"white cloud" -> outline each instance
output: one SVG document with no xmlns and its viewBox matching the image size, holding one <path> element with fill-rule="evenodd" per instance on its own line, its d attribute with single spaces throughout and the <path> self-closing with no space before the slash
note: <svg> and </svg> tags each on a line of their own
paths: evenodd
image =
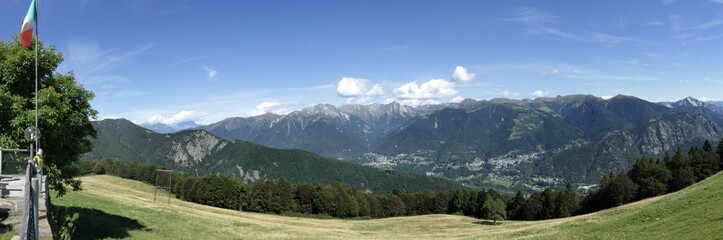
<svg viewBox="0 0 723 240">
<path fill-rule="evenodd" d="M 533 96 L 537 97 L 537 98 L 541 97 L 545 97 L 549 95 L 549 92 L 544 92 L 540 90 L 536 90 L 538 91 L 533 92 Z"/>
<path fill-rule="evenodd" d="M 461 66 L 456 66 L 452 76 L 454 81 L 463 82 L 467 82 L 472 80 L 475 78 L 476 74 L 467 72 L 467 71 L 468 70 Z"/>
<path fill-rule="evenodd" d="M 97 41 L 90 39 L 85 38 L 83 39 L 72 39 L 68 44 L 66 52 L 67 52 L 67 59 L 69 63 L 75 67 L 86 64 L 97 64 L 99 59 L 103 57 L 112 52 L 112 50 L 107 50 L 101 49 Z"/>
<path fill-rule="evenodd" d="M 408 83 L 393 90 L 395 97 L 399 99 L 406 100 L 414 99 L 423 100 L 436 99 L 453 96 L 459 93 L 454 88 L 455 84 L 442 79 L 433 79 L 420 85 L 417 84 L 416 81 Z"/>
<path fill-rule="evenodd" d="M 366 92 L 366 83 L 369 81 L 365 79 L 359 79 L 351 77 L 344 77 L 338 82 L 337 87 L 337 93 L 339 96 L 347 98 L 360 96 Z"/>
<path fill-rule="evenodd" d="M 671 26 L 674 31 L 707 30 L 705 29 L 715 28 L 723 24 L 723 19 L 717 17 L 705 19 L 704 10 L 700 9 L 693 9 L 677 14 L 668 15 Z M 692 34 L 692 36 L 696 36 L 699 34 Z"/>
<path fill-rule="evenodd" d="M 199 121 L 202 116 L 206 115 L 206 113 L 195 111 L 188 111 L 184 110 L 177 113 L 169 117 L 164 117 L 159 114 L 155 114 L 146 121 L 149 123 L 162 123 L 168 125 L 174 125 L 182 122 L 191 121 Z"/>
<path fill-rule="evenodd" d="M 215 80 L 218 74 L 218 71 L 215 69 L 211 67 L 205 66 L 202 67 L 207 73 L 208 80 Z"/>
<path fill-rule="evenodd" d="M 59 72 L 73 71 L 76 77 L 86 88 L 95 93 L 96 97 L 94 103 L 110 101 L 110 99 L 118 99 L 133 96 L 146 95 L 147 91 L 135 89 L 131 86 L 133 81 L 124 74 L 124 66 L 134 61 L 140 55 L 152 48 L 152 43 L 134 48 L 125 48 L 125 47 L 110 49 L 102 47 L 99 42 L 92 38 L 71 38 L 65 46 L 61 50 L 66 53 L 66 61 L 62 62 L 58 69 Z M 98 110 L 103 111 L 102 103 Z"/>
<path fill-rule="evenodd" d="M 394 100 L 401 104 L 411 106 L 427 105 L 432 104 L 440 104 L 441 102 L 437 100 L 433 99 L 403 99 L 399 100 Z"/>
<path fill-rule="evenodd" d="M 370 96 L 382 96 L 386 95 L 386 94 L 382 88 L 379 84 L 375 84 L 372 88 L 372 89 L 366 92 L 365 95 Z"/>
<path fill-rule="evenodd" d="M 559 69 L 555 68 L 553 69 L 552 69 L 548 71 L 543 73 L 543 75 L 556 75 L 560 73 Z"/>
<path fill-rule="evenodd" d="M 613 95 L 604 95 L 606 96 L 601 96 L 602 99 L 606 100 L 610 99 L 614 97 Z"/>
<path fill-rule="evenodd" d="M 458 103 L 464 100 L 465 98 L 461 96 L 457 96 L 455 97 L 450 101 L 453 102 Z"/>
<path fill-rule="evenodd" d="M 256 105 L 256 109 L 253 110 L 249 112 L 249 116 L 255 116 L 260 115 L 271 112 L 271 113 L 280 114 L 285 114 L 289 112 L 289 110 L 287 107 L 291 104 L 287 103 L 268 101 L 267 101 Z"/>
<path fill-rule="evenodd" d="M 520 93 L 516 92 L 512 92 L 508 89 L 506 89 L 500 93 L 506 98 L 511 97 L 516 97 L 520 95 Z"/>
<path fill-rule="evenodd" d="M 714 98 L 706 97 L 702 97 L 698 99 L 705 102 L 716 101 L 723 101 L 723 98 Z"/>
<path fill-rule="evenodd" d="M 524 6 L 526 7 L 520 7 L 515 9 L 514 12 L 515 17 L 511 18 L 510 20 L 522 23 L 526 25 L 537 25 L 545 23 L 555 22 L 559 18 L 556 15 L 546 10 L 540 8 L 534 7 Z"/>
</svg>

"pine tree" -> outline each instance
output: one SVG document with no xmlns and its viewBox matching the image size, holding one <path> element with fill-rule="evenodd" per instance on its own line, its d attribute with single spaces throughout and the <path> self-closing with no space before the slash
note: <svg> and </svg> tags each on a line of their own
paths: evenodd
<svg viewBox="0 0 723 240">
<path fill-rule="evenodd" d="M 632 181 L 638 185 L 638 191 L 635 199 L 642 199 L 664 194 L 668 189 L 668 182 L 671 180 L 672 176 L 671 172 L 662 163 L 642 157 L 637 159 L 631 170 L 628 171 L 628 175 Z"/>
<path fill-rule="evenodd" d="M 284 177 L 281 177 L 278 181 L 274 190 L 273 195 L 273 201 L 277 202 L 278 208 L 274 211 L 280 213 L 292 211 L 296 211 L 297 205 L 294 199 L 294 191 L 292 185 L 286 181 Z"/>
<path fill-rule="evenodd" d="M 608 206 L 611 207 L 619 206 L 631 202 L 635 197 L 638 186 L 630 179 L 626 173 L 622 172 L 616 175 L 607 191 L 608 201 L 609 201 Z"/>
<path fill-rule="evenodd" d="M 541 195 L 540 202 L 542 207 L 537 216 L 536 219 L 550 219 L 555 217 L 555 214 L 557 193 L 550 188 L 546 188 Z"/>
<path fill-rule="evenodd" d="M 455 214 L 462 213 L 469 200 L 469 197 L 467 191 L 463 188 L 459 187 L 456 191 L 451 201 L 450 202 L 448 209 L 448 213 L 451 214 Z"/>
<path fill-rule="evenodd" d="M 535 192 L 528 198 L 518 212 L 517 215 L 520 220 L 536 220 L 537 217 L 542 208 L 542 203 L 537 199 L 541 198 L 541 192 Z"/>
<path fill-rule="evenodd" d="M 304 182 L 295 185 L 294 192 L 294 200 L 297 205 L 297 211 L 301 213 L 308 214 L 312 214 L 314 209 L 314 201 L 317 194 L 317 190 L 315 186 L 309 183 Z"/>
<path fill-rule="evenodd" d="M 668 188 L 670 192 L 679 190 L 688 186 L 695 182 L 695 175 L 690 163 L 687 157 L 683 156 L 682 152 L 680 148 L 678 148 L 675 154 L 670 161 L 665 164 L 671 172 L 672 176 L 671 180 L 669 181 Z"/>
<path fill-rule="evenodd" d="M 706 139 L 703 145 L 703 150 L 707 152 L 712 152 L 713 150 L 713 149 L 709 141 L 707 140 Z"/>
<path fill-rule="evenodd" d="M 573 214 L 580 208 L 580 197 L 572 188 L 571 184 L 568 183 L 563 191 L 560 191 L 556 199 L 556 205 L 554 217 L 559 218 L 571 216 Z"/>
<path fill-rule="evenodd" d="M 510 219 L 521 220 L 523 219 L 518 216 L 518 213 L 525 202 L 525 198 L 523 194 L 519 191 L 518 191 L 515 196 L 511 199 L 510 200 L 507 205 L 507 217 Z"/>
</svg>

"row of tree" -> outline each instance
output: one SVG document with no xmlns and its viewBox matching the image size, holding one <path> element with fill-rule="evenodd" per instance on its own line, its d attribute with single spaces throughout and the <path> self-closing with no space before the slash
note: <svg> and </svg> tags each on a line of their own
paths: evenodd
<svg viewBox="0 0 723 240">
<path fill-rule="evenodd" d="M 511 197 L 502 195 L 493 190 L 461 188 L 445 191 L 432 191 L 428 190 L 415 192 L 396 190 L 389 194 L 375 194 L 358 190 L 343 184 L 320 185 L 306 182 L 292 183 L 282 178 L 277 180 L 264 180 L 249 184 L 221 175 L 193 176 L 177 173 L 171 173 L 157 176 L 157 166 L 108 160 L 81 162 L 81 171 L 87 174 L 111 174 L 162 186 L 171 186 L 169 190 L 180 199 L 217 207 L 264 213 L 292 213 L 324 215 L 342 218 L 352 218 L 356 217 L 375 218 L 431 214 L 457 214 L 493 220 L 509 219 L 520 220 L 537 220 L 566 217 L 578 214 L 592 212 L 679 190 L 718 172 L 723 166 L 723 138 L 715 151 L 707 140 L 701 148 L 692 147 L 685 156 L 680 149 L 672 157 L 666 156 L 662 161 L 639 157 L 629 171 L 605 176 L 597 188 L 582 198 L 569 183 L 564 189 L 556 190 L 550 188 L 535 192 L 526 197 L 520 192 Z"/>
<path fill-rule="evenodd" d="M 159 173 L 156 166 L 136 163 L 111 160 L 81 161 L 80 171 L 86 174 L 109 174 L 129 179 L 141 181 L 161 187 L 171 186 L 170 191 L 179 199 L 217 207 L 255 212 L 280 214 L 285 213 L 295 213 L 315 215 L 324 215 L 342 218 L 376 218 L 431 214 L 461 214 L 481 218 L 497 220 L 505 219 L 507 215 L 506 206 L 507 198 L 493 190 L 482 190 L 463 188 L 445 191 L 435 191 L 427 190 L 415 192 L 396 190 L 389 194 L 377 194 L 361 191 L 340 183 L 325 185 L 306 182 L 292 183 L 283 179 L 258 181 L 252 184 L 246 184 L 239 180 L 222 175 L 191 176 L 180 173 Z"/>
<path fill-rule="evenodd" d="M 679 148 L 671 158 L 667 153 L 662 161 L 642 157 L 637 159 L 632 168 L 626 172 L 604 176 L 598 188 L 586 196 L 581 205 L 581 213 L 586 213 L 614 207 L 635 201 L 676 191 L 691 185 L 716 173 L 723 168 L 723 138 L 715 150 L 709 142 L 705 141 L 702 148 L 692 147 L 686 156 Z"/>
</svg>

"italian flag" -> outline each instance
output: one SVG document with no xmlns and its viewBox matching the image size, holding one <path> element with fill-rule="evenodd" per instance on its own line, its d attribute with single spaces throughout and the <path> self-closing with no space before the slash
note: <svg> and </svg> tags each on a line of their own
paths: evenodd
<svg viewBox="0 0 723 240">
<path fill-rule="evenodd" d="M 35 27 L 37 15 L 36 8 L 36 0 L 31 0 L 31 4 L 25 17 L 22 25 L 20 34 L 21 40 L 21 44 L 24 49 L 30 46 L 32 38 L 33 28 Z"/>
</svg>

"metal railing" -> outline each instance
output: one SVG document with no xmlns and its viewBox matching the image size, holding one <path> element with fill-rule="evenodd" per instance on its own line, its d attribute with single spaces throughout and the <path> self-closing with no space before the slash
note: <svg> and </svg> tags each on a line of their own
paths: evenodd
<svg viewBox="0 0 723 240">
<path fill-rule="evenodd" d="M 37 168 L 34 161 L 28 162 L 24 177 L 26 181 L 25 185 L 24 198 L 25 205 L 23 211 L 23 221 L 20 227 L 20 240 L 32 240 L 39 239 L 39 230 L 38 226 L 39 214 L 39 197 L 41 185 L 37 172 Z"/>
</svg>

